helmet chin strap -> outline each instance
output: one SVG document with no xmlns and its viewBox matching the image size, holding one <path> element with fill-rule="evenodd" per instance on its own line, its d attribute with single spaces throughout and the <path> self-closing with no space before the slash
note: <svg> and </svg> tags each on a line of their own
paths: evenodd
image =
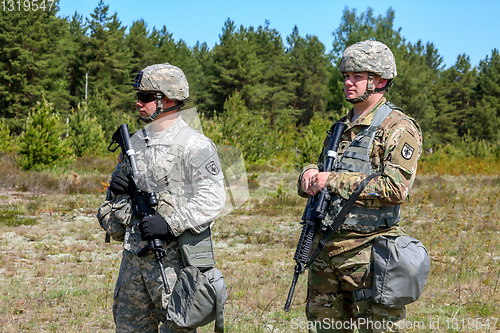
<svg viewBox="0 0 500 333">
<path fill-rule="evenodd" d="M 391 87 L 393 83 L 393 79 L 387 79 L 387 82 L 385 86 L 381 88 L 373 88 L 373 82 L 374 74 L 372 73 L 368 73 L 368 75 L 367 88 L 365 92 L 362 96 L 355 98 L 346 98 L 346 101 L 353 104 L 357 104 L 363 102 L 367 99 L 369 95 L 373 93 L 377 93 L 386 90 L 384 91 L 389 91 L 389 87 Z"/>
<path fill-rule="evenodd" d="M 160 114 L 178 109 L 184 106 L 185 105 L 185 101 L 180 101 L 182 102 L 174 106 L 164 109 L 162 109 L 163 105 L 162 101 L 163 95 L 161 92 L 156 92 L 157 100 L 157 106 L 156 110 L 151 116 L 147 117 L 139 117 L 138 122 L 142 121 L 143 122 L 147 124 L 153 122 Z"/>
</svg>

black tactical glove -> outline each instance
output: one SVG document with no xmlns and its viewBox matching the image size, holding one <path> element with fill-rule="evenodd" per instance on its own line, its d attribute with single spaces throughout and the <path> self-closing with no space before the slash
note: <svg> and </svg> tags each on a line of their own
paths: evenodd
<svg viewBox="0 0 500 333">
<path fill-rule="evenodd" d="M 116 172 L 118 173 L 115 173 L 110 182 L 109 188 L 115 195 L 128 194 L 129 178 L 125 174 L 121 172 Z"/>
<path fill-rule="evenodd" d="M 141 232 L 141 236 L 143 241 L 147 241 L 155 239 L 167 240 L 169 242 L 173 241 L 176 238 L 172 231 L 165 219 L 157 212 L 154 215 L 148 216 L 142 219 L 139 226 Z"/>
</svg>

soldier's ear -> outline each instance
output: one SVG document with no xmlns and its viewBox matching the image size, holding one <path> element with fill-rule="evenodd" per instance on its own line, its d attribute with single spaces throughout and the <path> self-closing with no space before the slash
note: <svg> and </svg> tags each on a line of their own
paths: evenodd
<svg viewBox="0 0 500 333">
<path fill-rule="evenodd" d="M 378 75 L 378 80 L 376 80 L 375 84 L 375 88 L 379 88 L 378 89 L 382 88 L 386 86 L 388 80 L 386 79 L 384 79 L 379 76 Z"/>
</svg>

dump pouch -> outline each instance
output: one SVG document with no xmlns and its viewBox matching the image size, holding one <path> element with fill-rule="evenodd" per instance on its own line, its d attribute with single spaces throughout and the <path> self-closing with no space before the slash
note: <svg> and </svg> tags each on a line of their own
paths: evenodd
<svg viewBox="0 0 500 333">
<path fill-rule="evenodd" d="M 202 272 L 195 266 L 187 266 L 181 270 L 179 274 L 171 295 L 167 309 L 168 318 L 174 322 L 178 326 L 182 328 L 194 329 L 198 327 L 206 325 L 215 320 L 215 332 L 224 332 L 224 304 L 227 299 L 227 292 L 225 282 L 222 273 L 216 268 L 210 268 L 209 270 Z"/>
<path fill-rule="evenodd" d="M 189 229 L 182 233 L 178 238 L 181 254 L 185 267 L 181 270 L 179 274 L 167 307 L 167 313 L 170 319 L 174 321 L 176 325 L 183 328 L 194 329 L 198 327 L 203 326 L 215 320 L 215 332 L 224 332 L 224 305 L 227 299 L 227 294 L 226 285 L 222 274 L 215 266 L 215 258 L 211 232 L 209 227 L 199 234 L 192 233 Z"/>
<path fill-rule="evenodd" d="M 387 236 L 381 235 L 376 238 L 372 250 L 372 266 L 374 277 L 372 292 L 372 302 L 391 308 L 402 307 L 415 301 L 420 297 L 428 277 L 430 270 L 430 260 L 426 249 L 420 241 L 407 235 L 399 236 Z"/>
</svg>

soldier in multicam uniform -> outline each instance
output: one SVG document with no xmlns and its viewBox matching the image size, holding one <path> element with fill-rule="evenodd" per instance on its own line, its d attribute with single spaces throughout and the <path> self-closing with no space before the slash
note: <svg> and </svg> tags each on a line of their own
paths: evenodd
<svg viewBox="0 0 500 333">
<path fill-rule="evenodd" d="M 111 179 L 106 200 L 99 209 L 98 218 L 101 225 L 114 240 L 124 241 L 123 257 L 114 293 L 113 313 L 117 332 L 187 332 L 192 331 L 180 328 L 168 318 L 166 309 L 171 295 L 165 292 L 159 268 L 152 253 L 139 258 L 138 253 L 148 245 L 148 240 L 161 239 L 166 241 L 166 254 L 162 260 L 170 291 L 174 287 L 178 274 L 185 264 L 181 255 L 178 238 L 185 233 L 199 234 L 209 232 L 211 225 L 224 206 L 225 196 L 222 171 L 216 148 L 213 142 L 202 134 L 190 128 L 178 114 L 190 94 L 187 80 L 181 69 L 166 63 L 149 66 L 137 74 L 134 86 L 137 91 L 137 104 L 140 114 L 140 120 L 151 124 L 146 129 L 137 131 L 130 140 L 135 152 L 139 173 L 145 177 L 157 195 L 159 203 L 156 214 L 140 220 L 133 215 L 127 190 L 129 183 L 129 168 L 125 160 L 120 161 Z"/>
<path fill-rule="evenodd" d="M 385 99 L 384 95 L 397 73 L 394 56 L 387 46 L 377 41 L 367 40 L 348 47 L 343 53 L 340 70 L 344 75 L 344 91 L 347 102 L 353 103 L 353 108 L 342 120 L 347 126 L 342 136 L 338 151 L 339 155 L 332 172 L 319 172 L 327 144 L 326 140 L 318 165 L 308 165 L 303 169 L 298 182 L 299 196 L 316 195 L 324 186 L 335 196 L 347 199 L 362 180 L 372 173 L 382 173 L 366 186 L 341 227 L 340 232 L 333 235 L 322 253 L 311 266 L 308 277 L 308 293 L 306 311 L 308 321 L 315 322 L 325 320 L 329 323 L 338 322 L 337 329 L 321 329 L 318 324 L 318 332 L 349 332 L 353 327 L 349 323 L 372 323 L 358 328 L 360 332 L 397 332 L 399 323 L 405 318 L 405 308 L 387 308 L 372 302 L 367 291 L 372 287 L 373 274 L 369 269 L 371 251 L 374 239 L 380 235 L 400 235 L 405 234 L 398 225 L 400 218 L 400 206 L 406 199 L 415 179 L 417 163 L 421 153 L 422 137 L 418 124 Z M 333 216 L 341 208 L 332 203 L 329 214 Z"/>
</svg>

